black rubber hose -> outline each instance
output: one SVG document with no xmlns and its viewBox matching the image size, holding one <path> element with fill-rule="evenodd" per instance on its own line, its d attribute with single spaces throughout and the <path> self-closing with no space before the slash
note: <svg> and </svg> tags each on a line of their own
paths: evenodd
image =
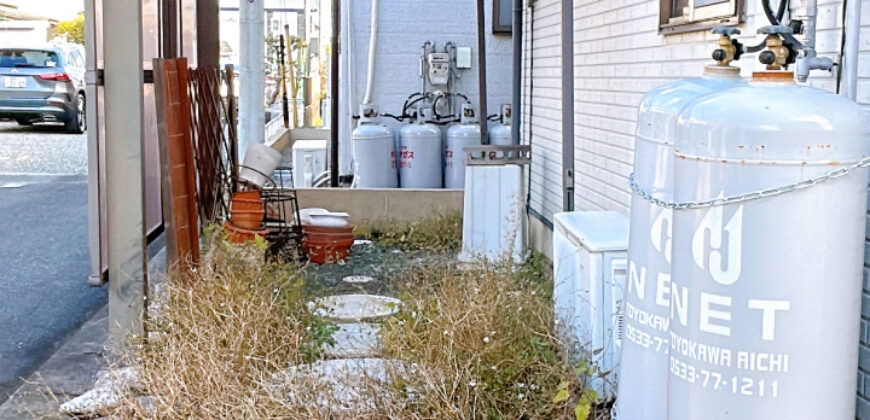
<svg viewBox="0 0 870 420">
<path fill-rule="evenodd" d="M 417 103 L 428 98 L 428 95 L 424 96 L 422 96 L 412 101 L 405 106 L 403 108 L 402 113 L 403 115 L 407 115 L 407 110 Z"/>
<path fill-rule="evenodd" d="M 776 16 L 779 23 L 783 22 L 783 21 L 787 7 L 789 3 L 789 0 L 780 0 L 779 8 Z"/>
<path fill-rule="evenodd" d="M 396 121 L 403 122 L 404 120 L 407 116 L 403 115 L 401 116 L 397 116 L 392 114 L 386 113 L 384 113 L 380 115 L 389 118 L 395 119 Z"/>
<path fill-rule="evenodd" d="M 405 100 L 402 110 L 403 108 L 403 114 L 404 114 L 409 105 L 409 101 L 411 101 L 413 97 L 420 96 L 424 96 L 427 94 L 419 92 L 415 92 L 408 96 L 409 97 Z"/>
<path fill-rule="evenodd" d="M 788 0 L 780 0 L 779 7 L 775 16 L 769 0 L 762 0 L 762 7 L 767 18 L 772 25 L 780 25 L 783 18 L 788 4 Z"/>
</svg>

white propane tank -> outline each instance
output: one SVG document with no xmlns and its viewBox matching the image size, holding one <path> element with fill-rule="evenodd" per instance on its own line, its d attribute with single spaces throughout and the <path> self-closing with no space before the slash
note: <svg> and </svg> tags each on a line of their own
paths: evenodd
<svg viewBox="0 0 870 420">
<path fill-rule="evenodd" d="M 466 171 L 464 147 L 481 145 L 481 133 L 479 121 L 472 106 L 467 104 L 463 104 L 460 124 L 451 126 L 447 131 L 446 144 L 444 158 L 445 167 L 444 171 L 445 188 L 452 189 L 463 189 L 465 186 L 465 175 Z"/>
<path fill-rule="evenodd" d="M 398 188 L 398 177 L 395 146 L 393 133 L 390 129 L 383 125 L 376 123 L 377 112 L 376 108 L 370 105 L 361 105 L 360 110 L 360 125 L 351 133 L 354 175 L 354 188 Z"/>
<path fill-rule="evenodd" d="M 400 131 L 398 161 L 399 159 L 399 175 L 401 188 L 419 189 L 436 188 L 442 188 L 442 165 L 441 161 L 442 149 L 442 132 L 437 125 L 426 123 L 422 110 L 418 110 L 417 121 L 404 127 Z"/>
<path fill-rule="evenodd" d="M 621 346 L 618 395 L 615 408 L 619 419 L 665 420 L 667 399 L 665 391 L 668 374 L 667 360 L 669 303 L 658 291 L 669 286 L 670 262 L 671 212 L 634 195 L 632 199 L 629 247 L 629 283 L 626 291 L 624 317 L 624 336 Z M 644 96 L 639 107 L 634 168 L 634 180 L 640 187 L 662 200 L 672 200 L 673 186 L 673 155 L 674 131 L 679 114 L 690 101 L 712 92 L 743 84 L 738 68 L 732 66 L 712 65 L 706 67 L 702 77 L 669 83 L 651 91 Z"/>
<path fill-rule="evenodd" d="M 512 145 L 511 126 L 511 121 L 512 117 L 511 112 L 511 104 L 503 104 L 502 109 L 501 122 L 490 129 L 489 134 L 489 145 L 496 145 L 507 146 Z"/>
<path fill-rule="evenodd" d="M 760 420 L 822 419 L 854 419 L 865 232 L 868 169 L 850 167 L 869 155 L 870 122 L 860 106 L 833 93 L 794 84 L 791 72 L 757 73 L 750 84 L 716 92 L 693 102 L 681 113 L 676 131 L 674 200 L 678 203 L 725 199 L 674 211 L 672 278 L 670 291 L 670 373 L 668 381 L 668 420 L 725 419 Z M 843 176 L 829 178 L 831 171 L 847 171 Z"/>
</svg>

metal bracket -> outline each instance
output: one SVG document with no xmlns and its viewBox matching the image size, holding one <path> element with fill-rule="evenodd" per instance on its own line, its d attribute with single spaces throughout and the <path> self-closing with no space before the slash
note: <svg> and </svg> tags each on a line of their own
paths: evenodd
<svg viewBox="0 0 870 420">
<path fill-rule="evenodd" d="M 85 81 L 86 85 L 93 86 L 104 86 L 105 82 L 104 77 L 104 69 L 95 69 L 97 70 L 87 71 L 85 75 Z"/>
<path fill-rule="evenodd" d="M 493 166 L 511 164 L 526 165 L 531 163 L 531 147 L 527 145 L 513 145 L 507 146 L 490 145 L 486 146 L 470 146 L 463 149 L 467 166 Z"/>
</svg>

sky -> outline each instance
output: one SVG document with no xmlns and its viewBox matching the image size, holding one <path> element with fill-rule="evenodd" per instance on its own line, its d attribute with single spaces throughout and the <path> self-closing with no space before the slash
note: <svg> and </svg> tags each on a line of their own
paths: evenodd
<svg viewBox="0 0 870 420">
<path fill-rule="evenodd" d="M 4 3 L 17 5 L 20 10 L 32 14 L 62 20 L 68 20 L 74 18 L 80 12 L 84 11 L 84 0 L 0 0 Z"/>
</svg>

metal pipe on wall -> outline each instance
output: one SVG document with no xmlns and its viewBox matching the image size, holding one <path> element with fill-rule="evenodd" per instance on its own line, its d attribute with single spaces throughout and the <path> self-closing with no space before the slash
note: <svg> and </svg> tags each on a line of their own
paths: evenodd
<svg viewBox="0 0 870 420">
<path fill-rule="evenodd" d="M 522 63 L 523 16 L 523 0 L 513 0 L 512 44 L 513 43 L 512 85 L 511 136 L 513 145 L 519 145 L 521 141 L 520 124 L 521 115 Z"/>
<path fill-rule="evenodd" d="M 486 44 L 485 40 L 486 36 L 485 27 L 485 6 L 484 0 L 477 0 L 478 60 L 479 90 L 479 107 L 481 139 L 481 144 L 489 144 L 488 138 L 487 109 L 486 62 Z"/>
<path fill-rule="evenodd" d="M 339 79 L 340 42 L 341 30 L 341 0 L 332 0 L 332 15 L 331 19 L 332 27 L 332 39 L 330 69 L 330 126 L 331 130 L 330 135 L 330 164 L 329 168 L 330 176 L 330 186 L 334 188 L 339 186 L 339 93 L 340 86 Z"/>
<path fill-rule="evenodd" d="M 378 22 L 379 0 L 372 0 L 371 7 L 370 37 L 369 44 L 369 51 L 367 73 L 367 83 L 363 103 L 367 105 L 371 104 L 372 100 L 374 79 L 375 75 L 374 71 L 377 52 Z"/>
<path fill-rule="evenodd" d="M 196 16 L 197 66 L 201 68 L 218 68 L 220 64 L 220 59 L 219 55 L 220 47 L 219 37 L 220 27 L 219 11 L 218 2 L 211 0 L 196 0 Z"/>
<path fill-rule="evenodd" d="M 574 211 L 574 82 L 574 59 L 573 48 L 574 44 L 573 21 L 573 0 L 562 0 L 561 7 L 561 40 L 562 106 L 562 171 L 563 193 L 563 211 Z"/>
<path fill-rule="evenodd" d="M 862 0 L 848 0 L 845 5 L 844 34 L 844 52 L 842 62 L 842 85 L 841 94 L 851 100 L 855 101 L 857 96 L 857 85 L 859 57 L 860 27 L 860 21 L 862 4 Z"/>
<path fill-rule="evenodd" d="M 240 67 L 239 117 L 238 138 L 240 158 L 244 155 L 248 142 L 264 143 L 265 139 L 265 85 L 264 81 L 265 67 L 264 61 L 265 53 L 264 30 L 264 0 L 242 0 L 240 4 Z"/>
</svg>

